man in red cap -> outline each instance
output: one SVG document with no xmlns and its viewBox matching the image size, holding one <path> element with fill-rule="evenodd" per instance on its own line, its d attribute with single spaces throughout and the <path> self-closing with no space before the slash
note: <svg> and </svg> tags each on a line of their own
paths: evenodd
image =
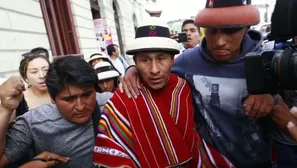
<svg viewBox="0 0 297 168">
<path fill-rule="evenodd" d="M 196 24 L 200 27 L 206 28 L 205 37 L 202 41 L 199 46 L 184 52 L 176 59 L 171 71 L 176 74 L 186 79 L 191 85 L 194 97 L 194 105 L 196 109 L 195 115 L 195 119 L 202 137 L 209 143 L 222 153 L 237 167 L 243 168 L 247 167 L 260 168 L 271 167 L 271 160 L 270 139 L 268 133 L 265 132 L 266 116 L 270 113 L 274 105 L 274 99 L 270 94 L 256 95 L 249 95 L 247 92 L 244 68 L 244 57 L 248 52 L 260 50 L 260 45 L 263 38 L 259 32 L 249 30 L 249 26 L 255 25 L 259 23 L 259 11 L 252 5 L 250 0 L 207 0 L 206 7 L 196 16 Z M 129 68 L 125 76 L 121 82 L 128 96 L 137 96 L 139 92 L 137 88 L 138 83 L 136 79 L 138 73 L 136 68 Z"/>
</svg>

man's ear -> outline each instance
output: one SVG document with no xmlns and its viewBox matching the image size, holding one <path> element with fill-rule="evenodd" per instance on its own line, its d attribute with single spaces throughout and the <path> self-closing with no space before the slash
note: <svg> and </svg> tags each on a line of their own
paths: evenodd
<svg viewBox="0 0 297 168">
<path fill-rule="evenodd" d="M 54 104 L 55 104 L 55 101 L 52 97 L 51 99 L 51 103 Z"/>
<path fill-rule="evenodd" d="M 134 63 L 136 63 L 136 59 L 135 55 L 133 55 L 133 59 Z"/>
<path fill-rule="evenodd" d="M 247 33 L 250 29 L 250 27 L 246 27 L 245 30 L 245 34 L 247 34 Z"/>
<path fill-rule="evenodd" d="M 171 65 L 175 64 L 174 63 L 175 58 L 175 54 L 172 54 L 171 56 L 172 60 L 172 64 Z"/>
</svg>

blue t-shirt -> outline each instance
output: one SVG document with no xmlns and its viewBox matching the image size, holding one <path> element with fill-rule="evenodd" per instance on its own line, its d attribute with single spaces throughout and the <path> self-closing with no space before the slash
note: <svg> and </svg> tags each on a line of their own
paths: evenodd
<svg viewBox="0 0 297 168">
<path fill-rule="evenodd" d="M 270 140 L 266 131 L 265 127 L 271 120 L 268 118 L 257 120 L 250 120 L 245 114 L 243 108 L 243 101 L 247 98 L 248 94 L 246 84 L 244 69 L 244 57 L 248 52 L 260 50 L 261 35 L 257 32 L 253 31 L 249 31 L 243 38 L 241 46 L 241 52 L 234 61 L 227 63 L 216 62 L 206 50 L 207 42 L 204 38 L 199 46 L 185 51 L 175 59 L 175 64 L 172 68 L 172 72 L 188 80 L 192 88 L 196 110 L 195 117 L 198 129 L 202 137 L 215 148 L 228 158 L 237 167 L 255 167 L 269 162 L 271 157 L 270 153 Z"/>
</svg>

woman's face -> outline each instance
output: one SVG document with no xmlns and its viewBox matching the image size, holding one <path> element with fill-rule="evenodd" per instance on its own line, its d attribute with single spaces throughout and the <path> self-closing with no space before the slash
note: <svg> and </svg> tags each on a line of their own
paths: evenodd
<svg viewBox="0 0 297 168">
<path fill-rule="evenodd" d="M 113 92 L 115 89 L 115 84 L 114 80 L 115 80 L 113 77 L 112 79 L 108 79 L 99 81 L 99 86 L 102 92 Z"/>
<path fill-rule="evenodd" d="M 49 68 L 49 64 L 48 63 L 45 59 L 41 58 L 36 58 L 34 59 L 28 63 L 26 75 L 27 77 L 27 81 L 31 86 L 31 87 L 42 91 L 47 90 L 47 88 L 45 82 L 45 77 Z"/>
<path fill-rule="evenodd" d="M 100 62 L 104 62 L 104 59 L 100 58 L 98 58 L 94 60 L 91 62 L 92 67 L 95 67 L 96 64 Z"/>
</svg>

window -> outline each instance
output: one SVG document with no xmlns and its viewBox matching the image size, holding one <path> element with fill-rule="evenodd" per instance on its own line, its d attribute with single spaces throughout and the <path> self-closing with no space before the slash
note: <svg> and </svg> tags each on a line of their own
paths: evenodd
<svg viewBox="0 0 297 168">
<path fill-rule="evenodd" d="M 52 51 L 53 56 L 58 56 L 72 54 L 78 54 L 80 53 L 78 44 L 77 37 L 73 21 L 71 9 L 69 0 L 40 0 L 42 10 L 49 39 L 50 44 Z"/>
<path fill-rule="evenodd" d="M 134 28 L 135 32 L 136 31 L 138 26 L 138 23 L 137 18 L 134 12 L 133 16 Z"/>
<path fill-rule="evenodd" d="M 116 28 L 117 34 L 119 43 L 120 51 L 122 56 L 124 56 L 124 52 L 123 43 L 121 31 L 119 16 L 114 0 L 113 2 L 114 17 Z"/>
</svg>

